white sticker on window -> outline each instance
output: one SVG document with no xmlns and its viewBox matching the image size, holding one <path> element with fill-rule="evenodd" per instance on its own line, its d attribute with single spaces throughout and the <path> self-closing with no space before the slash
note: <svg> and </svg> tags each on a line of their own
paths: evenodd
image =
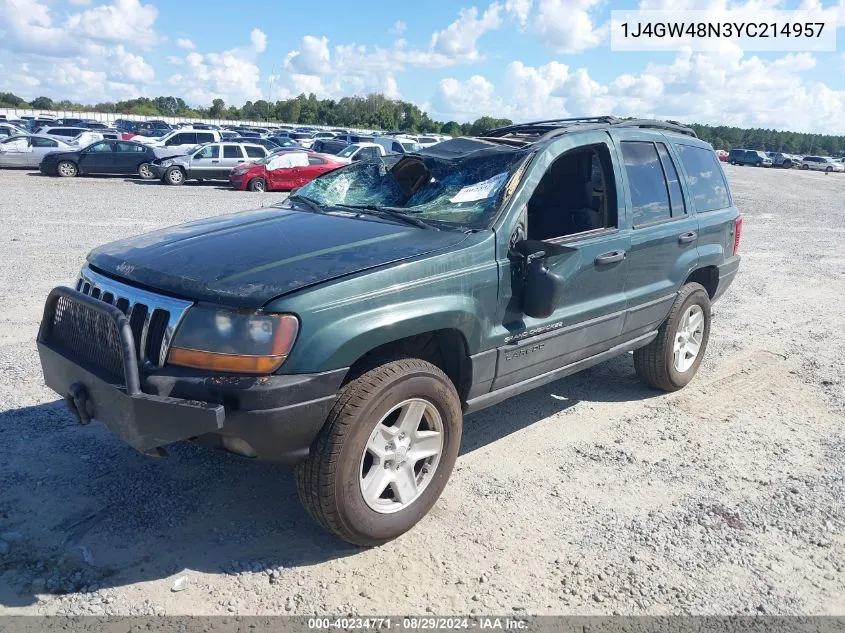
<svg viewBox="0 0 845 633">
<path fill-rule="evenodd" d="M 454 196 L 450 199 L 451 203 L 471 202 L 485 199 L 493 196 L 497 190 L 501 187 L 507 177 L 507 172 L 503 172 L 489 179 L 463 188 Z"/>
</svg>

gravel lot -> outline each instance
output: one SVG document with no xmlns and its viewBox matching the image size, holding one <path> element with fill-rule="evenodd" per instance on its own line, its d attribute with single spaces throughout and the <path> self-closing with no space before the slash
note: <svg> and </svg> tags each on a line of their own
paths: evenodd
<svg viewBox="0 0 845 633">
<path fill-rule="evenodd" d="M 620 358 L 469 417 L 455 473 L 440 502 L 416 529 L 391 544 L 367 551 L 345 545 L 315 528 L 298 504 L 291 471 L 180 445 L 168 461 L 141 457 L 96 424 L 80 428 L 42 382 L 34 341 L 45 296 L 53 285 L 72 283 L 87 251 L 100 243 L 183 221 L 273 203 L 282 195 L 232 192 L 210 184 L 170 187 L 116 178 L 53 179 L 19 171 L 0 171 L 0 458 L 0 614 L 524 613 L 637 614 L 845 614 L 845 387 L 841 372 L 845 349 L 845 175 L 725 167 L 745 219 L 742 270 L 728 294 L 716 304 L 710 346 L 697 379 L 672 396 L 649 391 L 635 379 L 631 357 Z"/>
</svg>

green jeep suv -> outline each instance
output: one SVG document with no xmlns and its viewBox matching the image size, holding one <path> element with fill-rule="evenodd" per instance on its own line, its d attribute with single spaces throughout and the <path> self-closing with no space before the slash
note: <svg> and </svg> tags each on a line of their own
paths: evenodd
<svg viewBox="0 0 845 633">
<path fill-rule="evenodd" d="M 90 253 L 74 288 L 54 288 L 47 301 L 37 342 L 46 384 L 63 396 L 80 423 L 98 419 L 140 452 L 163 455 L 168 444 L 186 439 L 243 456 L 295 464 L 300 500 L 317 523 L 354 544 L 377 545 L 404 533 L 427 514 L 444 489 L 459 452 L 463 416 L 615 356 L 633 351 L 635 373 L 654 388 L 670 391 L 686 386 L 698 370 L 710 337 L 710 306 L 729 286 L 738 270 L 741 220 L 714 150 L 687 128 L 674 123 L 596 117 L 520 124 L 446 141 L 420 151 L 362 161 L 321 176 L 273 207 L 198 221 L 101 246 Z"/>
</svg>

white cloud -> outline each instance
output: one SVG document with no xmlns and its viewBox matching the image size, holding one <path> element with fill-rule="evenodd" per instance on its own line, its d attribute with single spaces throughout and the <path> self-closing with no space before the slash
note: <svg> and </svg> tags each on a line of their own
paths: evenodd
<svg viewBox="0 0 845 633">
<path fill-rule="evenodd" d="M 151 4 L 142 5 L 139 0 L 115 0 L 110 4 L 98 6 L 68 17 L 64 27 L 76 37 L 82 36 L 94 40 L 109 42 L 127 42 L 150 46 L 158 43 L 161 39 L 155 32 L 153 28 L 158 16 L 158 9 Z"/>
<path fill-rule="evenodd" d="M 92 0 L 68 0 L 71 5 L 76 6 L 89 6 L 92 2 Z"/>
<path fill-rule="evenodd" d="M 209 104 L 214 98 L 221 98 L 228 104 L 241 104 L 248 100 L 267 98 L 261 87 L 261 74 L 257 63 L 257 56 L 266 49 L 267 37 L 260 29 L 252 29 L 249 46 L 231 49 L 220 52 L 203 53 L 196 51 L 189 52 L 181 61 L 182 69 L 168 79 L 168 84 L 180 89 L 180 93 L 189 103 Z M 169 58 L 170 63 L 175 63 L 180 58 Z"/>
<path fill-rule="evenodd" d="M 250 34 L 250 38 L 252 45 L 256 52 L 261 53 L 266 49 L 267 43 L 267 37 L 265 33 L 261 30 L 255 27 Z"/>
<path fill-rule="evenodd" d="M 302 39 L 299 49 L 290 51 L 285 58 L 284 62 L 285 68 L 295 74 L 314 75 L 319 75 L 330 71 L 330 53 L 328 45 L 328 39 L 324 37 L 318 38 L 307 34 Z"/>
<path fill-rule="evenodd" d="M 407 25 L 403 20 L 398 20 L 390 27 L 389 31 L 392 35 L 401 36 L 407 29 Z"/>
<path fill-rule="evenodd" d="M 183 38 L 178 38 L 176 41 L 176 45 L 181 48 L 188 50 L 192 50 L 196 48 L 195 44 L 191 39 Z"/>
<path fill-rule="evenodd" d="M 602 4 L 601 0 L 540 0 L 536 17 L 533 22 L 533 29 L 540 41 L 548 48 L 557 53 L 577 53 L 598 46 L 606 38 L 609 31 L 607 23 L 597 26 L 594 22 L 596 9 Z"/>
<path fill-rule="evenodd" d="M 476 7 L 461 10 L 457 19 L 444 29 L 431 35 L 430 48 L 432 52 L 454 60 L 458 63 L 467 62 L 478 60 L 481 56 L 476 47 L 478 40 L 485 32 L 497 29 L 501 26 L 501 6 L 497 3 L 493 3 L 480 16 Z"/>
<path fill-rule="evenodd" d="M 771 61 L 744 55 L 741 50 L 729 46 L 717 53 L 679 52 L 671 63 L 649 64 L 638 74 L 625 73 L 604 84 L 593 79 L 585 68 L 573 69 L 556 62 L 533 68 L 517 61 L 510 63 L 499 86 L 495 86 L 484 77 L 476 76 L 464 82 L 453 79 L 441 79 L 432 101 L 433 115 L 439 118 L 473 119 L 484 114 L 507 117 L 517 121 L 546 118 L 608 114 L 676 119 L 683 121 L 845 134 L 845 90 L 832 88 L 822 82 L 804 78 L 802 74 L 816 65 L 816 58 L 808 53 L 788 54 Z"/>
<path fill-rule="evenodd" d="M 505 12 L 516 19 L 521 28 L 527 24 L 532 6 L 533 0 L 506 0 L 505 5 Z"/>
</svg>

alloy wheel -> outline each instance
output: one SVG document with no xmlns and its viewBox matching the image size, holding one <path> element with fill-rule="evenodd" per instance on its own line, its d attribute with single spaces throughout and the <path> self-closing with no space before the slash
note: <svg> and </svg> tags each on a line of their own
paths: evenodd
<svg viewBox="0 0 845 633">
<path fill-rule="evenodd" d="M 694 304 L 685 313 L 676 332 L 673 347 L 673 366 L 680 373 L 686 372 L 694 363 L 699 353 L 703 338 L 705 322 L 703 310 L 700 305 Z"/>
<path fill-rule="evenodd" d="M 405 509 L 419 497 L 432 480 L 438 466 L 444 445 L 444 431 L 442 419 L 436 407 L 426 399 L 414 398 L 402 402 L 393 407 L 375 426 L 365 447 L 361 460 L 359 483 L 364 500 L 369 507 L 379 513 L 388 514 Z"/>
</svg>

